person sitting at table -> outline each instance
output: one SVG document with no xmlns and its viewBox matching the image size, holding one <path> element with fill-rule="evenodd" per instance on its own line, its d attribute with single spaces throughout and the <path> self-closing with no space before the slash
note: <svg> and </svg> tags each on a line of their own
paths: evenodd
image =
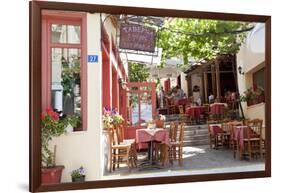
<svg viewBox="0 0 281 193">
<path fill-rule="evenodd" d="M 164 108 L 164 104 L 165 100 L 164 102 L 165 96 L 165 92 L 162 86 L 161 86 L 159 94 L 159 106 L 160 108 Z"/>
<path fill-rule="evenodd" d="M 214 96 L 211 92 L 208 98 L 209 102 L 209 104 L 214 103 Z"/>
<path fill-rule="evenodd" d="M 231 92 L 229 90 L 225 92 L 224 96 L 226 100 L 226 101 L 230 101 L 231 99 Z"/>
<path fill-rule="evenodd" d="M 183 99 L 184 95 L 184 91 L 177 85 L 174 93 L 174 99 L 176 103 L 181 99 Z"/>
<path fill-rule="evenodd" d="M 202 104 L 201 96 L 200 95 L 197 99 L 196 104 L 199 106 L 203 105 Z"/>
</svg>

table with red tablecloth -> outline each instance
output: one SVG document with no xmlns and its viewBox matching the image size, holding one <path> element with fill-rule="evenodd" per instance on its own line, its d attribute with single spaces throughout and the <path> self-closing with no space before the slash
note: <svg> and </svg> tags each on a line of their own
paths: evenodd
<svg viewBox="0 0 281 193">
<path fill-rule="evenodd" d="M 168 144 L 169 142 L 169 131 L 166 129 L 161 128 L 151 129 L 145 128 L 147 129 L 137 129 L 136 132 L 136 142 L 139 144 L 148 142 L 152 141 L 156 141 Z"/>
<path fill-rule="evenodd" d="M 225 103 L 213 103 L 215 104 L 211 104 L 210 107 L 210 113 L 213 115 L 223 115 L 225 111 L 225 109 L 227 106 L 227 104 Z"/>
<path fill-rule="evenodd" d="M 214 145 L 215 150 L 220 145 L 224 146 L 225 145 L 229 145 L 230 133 L 223 130 L 222 125 L 220 124 L 210 124 L 209 127 L 210 136 L 213 140 L 214 138 L 215 147 Z"/>
<path fill-rule="evenodd" d="M 175 102 L 176 105 L 186 105 L 188 103 L 188 99 L 184 98 L 185 99 L 180 99 Z"/>
<path fill-rule="evenodd" d="M 146 128 L 148 129 L 137 129 L 136 132 L 136 143 L 138 144 L 139 148 L 145 143 L 149 143 L 148 154 L 149 161 L 152 165 L 152 161 L 153 145 L 154 147 L 153 143 L 156 142 L 164 143 L 168 145 L 169 145 L 170 141 L 169 136 L 169 132 L 167 129 L 159 128 L 154 129 L 150 129 Z"/>
<path fill-rule="evenodd" d="M 201 114 L 203 114 L 206 110 L 207 109 L 203 106 L 195 106 L 191 107 L 188 107 L 186 110 L 186 114 L 192 118 L 195 119 L 199 119 Z"/>
<path fill-rule="evenodd" d="M 215 124 L 211 125 L 209 125 L 210 134 L 213 136 L 215 136 L 221 133 L 225 133 L 224 132 L 221 126 L 222 125 Z"/>
<path fill-rule="evenodd" d="M 245 126 L 234 126 L 233 129 L 233 133 L 231 137 L 234 138 L 232 139 L 238 142 L 237 146 L 238 144 L 239 148 L 238 146 L 240 157 L 241 158 L 242 153 L 244 150 L 244 139 L 251 138 L 255 138 L 260 136 L 250 127 L 248 126 L 243 125 Z"/>
</svg>

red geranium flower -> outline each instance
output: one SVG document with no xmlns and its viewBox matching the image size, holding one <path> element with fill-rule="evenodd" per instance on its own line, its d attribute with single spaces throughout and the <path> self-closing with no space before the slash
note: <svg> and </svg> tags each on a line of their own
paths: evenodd
<svg viewBox="0 0 281 193">
<path fill-rule="evenodd" d="M 51 117 L 53 120 L 58 121 L 59 119 L 59 114 L 51 109 L 52 108 L 48 108 L 45 113 L 44 111 L 41 115 L 41 119 L 44 119 L 47 115 Z"/>
<path fill-rule="evenodd" d="M 42 113 L 41 114 L 41 120 L 44 120 L 46 116 L 46 113 L 44 112 Z"/>
</svg>

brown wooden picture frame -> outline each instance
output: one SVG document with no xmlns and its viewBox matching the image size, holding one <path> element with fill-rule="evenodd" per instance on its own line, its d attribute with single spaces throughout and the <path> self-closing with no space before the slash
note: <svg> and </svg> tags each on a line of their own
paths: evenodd
<svg viewBox="0 0 281 193">
<path fill-rule="evenodd" d="M 115 6 L 86 4 L 54 2 L 34 1 L 29 2 L 30 16 L 30 78 L 29 82 L 30 88 L 30 105 L 29 109 L 30 115 L 30 155 L 30 174 L 29 178 L 30 184 L 29 189 L 31 192 L 46 191 L 54 191 L 67 190 L 114 187 L 160 184 L 190 182 L 205 181 L 222 180 L 237 179 L 271 177 L 271 17 L 263 15 L 254 15 L 210 12 L 175 10 L 163 9 Z M 76 11 L 89 12 L 98 12 L 116 14 L 127 14 L 157 16 L 166 16 L 188 18 L 213 19 L 242 21 L 251 22 L 260 22 L 265 23 L 265 36 L 266 41 L 265 46 L 265 70 L 266 76 L 265 97 L 266 109 L 265 107 L 266 143 L 266 150 L 267 154 L 265 160 L 265 171 L 228 173 L 197 175 L 166 177 L 156 177 L 151 180 L 151 178 L 129 179 L 91 181 L 80 183 L 65 183 L 45 186 L 41 185 L 41 160 L 40 127 L 41 101 L 41 26 L 41 9 L 54 10 Z"/>
</svg>

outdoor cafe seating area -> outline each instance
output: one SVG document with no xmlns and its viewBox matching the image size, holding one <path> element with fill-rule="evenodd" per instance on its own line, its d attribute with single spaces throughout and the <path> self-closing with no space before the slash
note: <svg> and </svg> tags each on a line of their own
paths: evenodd
<svg viewBox="0 0 281 193">
<path fill-rule="evenodd" d="M 135 139 L 124 139 L 124 128 L 122 124 L 119 126 L 110 129 L 110 153 L 108 163 L 110 166 L 109 172 L 113 173 L 124 167 L 128 169 L 127 172 L 129 172 L 133 169 L 139 171 L 148 170 L 173 168 L 174 166 L 184 168 L 189 166 L 184 164 L 184 158 L 183 154 L 184 142 L 184 132 L 187 131 L 190 124 L 186 119 L 181 119 L 174 121 L 164 120 L 162 115 L 160 117 L 152 122 L 147 124 L 147 127 L 136 130 L 136 135 Z M 262 125 L 262 120 L 257 119 L 240 121 L 228 119 L 224 117 L 222 120 L 220 116 L 209 116 L 206 122 L 208 128 L 209 142 L 209 150 L 214 153 L 217 151 L 222 150 L 230 152 L 233 156 L 226 159 L 243 160 L 249 162 L 257 160 L 263 160 L 265 156 L 265 142 L 263 136 L 264 129 Z M 223 106 L 221 105 L 210 106 L 208 114 L 221 112 L 219 106 Z M 201 112 L 201 108 L 193 108 L 187 112 L 195 117 Z M 145 157 L 140 159 L 140 155 L 145 155 Z M 185 114 L 187 118 L 189 114 Z"/>
<path fill-rule="evenodd" d="M 237 121 L 235 120 L 219 122 L 215 121 L 210 121 L 208 124 L 210 144 L 210 148 L 218 149 L 219 148 L 227 148 L 233 151 L 233 159 L 246 159 L 250 160 L 255 159 L 260 159 L 264 158 L 265 154 L 265 141 L 263 137 L 264 129 L 262 125 L 263 121 L 259 119 L 255 119 L 251 120 Z"/>
<path fill-rule="evenodd" d="M 138 129 L 136 132 L 136 139 L 124 139 L 124 132 L 122 124 L 118 127 L 110 129 L 110 141 L 109 139 L 110 147 L 110 158 L 109 163 L 111 172 L 115 170 L 123 163 L 128 167 L 128 169 L 139 167 L 138 164 L 138 151 L 141 149 L 147 149 L 147 159 L 145 164 L 149 168 L 158 167 L 158 163 L 160 164 L 159 167 L 168 165 L 173 164 L 174 161 L 178 161 L 179 165 L 182 165 L 182 155 L 183 141 L 184 123 L 176 124 L 178 123 L 172 123 L 168 125 L 164 125 L 164 121 L 157 120 L 155 124 L 151 125 L 151 128 Z"/>
<path fill-rule="evenodd" d="M 221 120 L 225 118 L 225 117 L 229 117 L 232 115 L 228 115 L 232 112 L 227 103 L 221 103 L 215 102 L 217 103 L 198 105 L 186 102 L 185 104 L 179 103 L 176 105 L 169 105 L 168 108 L 169 109 L 166 114 L 165 113 L 166 112 L 162 110 L 164 109 L 158 109 L 158 113 L 161 114 L 163 113 L 167 116 L 177 114 L 181 116 L 182 118 L 186 119 L 185 121 L 190 124 L 206 124 L 209 119 L 217 120 Z M 188 101 L 187 98 L 186 101 Z"/>
</svg>

